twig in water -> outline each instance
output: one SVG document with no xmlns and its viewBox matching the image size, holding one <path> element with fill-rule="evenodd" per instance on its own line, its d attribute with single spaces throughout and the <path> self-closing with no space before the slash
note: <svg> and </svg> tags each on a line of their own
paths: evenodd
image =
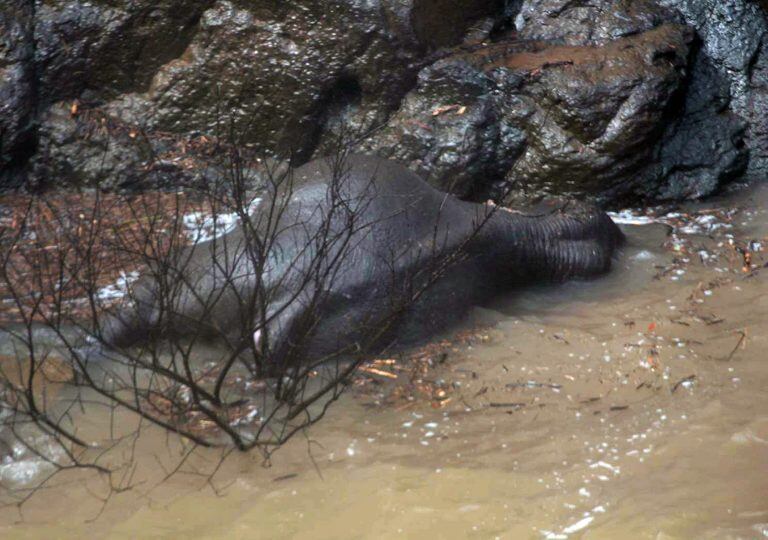
<svg viewBox="0 0 768 540">
<path fill-rule="evenodd" d="M 746 344 L 747 333 L 746 329 L 744 330 L 740 330 L 736 332 L 740 335 L 740 337 L 735 347 L 724 361 L 731 361 L 735 354 L 739 348 L 745 348 Z"/>
</svg>

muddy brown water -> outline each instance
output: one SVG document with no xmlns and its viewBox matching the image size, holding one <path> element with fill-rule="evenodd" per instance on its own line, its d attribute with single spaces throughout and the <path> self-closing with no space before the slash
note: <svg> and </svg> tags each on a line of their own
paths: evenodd
<svg viewBox="0 0 768 540">
<path fill-rule="evenodd" d="M 768 538 L 768 269 L 763 270 L 768 232 L 768 189 L 758 186 L 686 210 L 690 216 L 662 218 L 668 223 L 625 227 L 630 242 L 611 275 L 593 282 L 539 288 L 512 294 L 475 313 L 475 322 L 486 324 L 477 343 L 453 348 L 446 361 L 430 374 L 454 388 L 449 402 L 439 410 L 419 401 L 396 407 L 377 404 L 376 394 L 350 391 L 322 422 L 275 454 L 267 467 L 257 455 L 231 454 L 212 480 L 192 473 L 218 461 L 221 450 L 198 452 L 190 468 L 161 482 L 180 444 L 150 430 L 140 440 L 130 490 L 113 494 L 106 504 L 98 498 L 108 493 L 103 480 L 79 471 L 65 476 L 18 508 L 0 509 L 0 538 L 426 538 Z M 722 215 L 711 210 L 738 208 L 727 227 L 720 227 Z M 749 251 L 754 267 L 745 271 L 742 251 Z"/>
</svg>

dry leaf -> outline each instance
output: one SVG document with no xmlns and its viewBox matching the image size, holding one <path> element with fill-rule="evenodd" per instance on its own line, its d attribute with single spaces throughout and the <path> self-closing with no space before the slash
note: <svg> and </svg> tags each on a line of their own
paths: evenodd
<svg viewBox="0 0 768 540">
<path fill-rule="evenodd" d="M 461 106 L 454 104 L 450 105 L 446 105 L 435 108 L 432 112 L 432 116 L 438 116 L 445 113 L 455 110 L 459 110 Z"/>
</svg>

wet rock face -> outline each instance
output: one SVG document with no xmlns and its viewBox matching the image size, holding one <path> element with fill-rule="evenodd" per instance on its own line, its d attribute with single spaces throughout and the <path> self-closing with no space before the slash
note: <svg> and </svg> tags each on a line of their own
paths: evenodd
<svg viewBox="0 0 768 540">
<path fill-rule="evenodd" d="M 716 41 L 715 37 L 696 34 L 695 29 L 683 24 L 688 18 L 672 6 L 661 6 L 652 0 L 588 2 L 557 0 L 527 0 L 515 17 L 515 31 L 499 42 L 467 54 L 458 54 L 422 71 L 417 88 L 409 94 L 386 128 L 366 143 L 365 148 L 407 163 L 441 187 L 449 187 L 462 196 L 504 196 L 508 202 L 524 202 L 548 194 L 589 195 L 607 203 L 627 199 L 679 199 L 705 196 L 746 171 L 750 147 L 756 156 L 766 139 L 759 135 L 763 121 L 739 106 L 732 83 L 735 66 L 744 53 L 738 53 L 729 66 L 711 56 L 706 40 Z M 731 29 L 721 37 L 733 36 L 728 46 L 745 48 L 734 40 L 738 36 L 750 44 L 761 41 L 760 18 L 749 29 L 753 37 L 740 36 L 747 28 Z M 759 107 L 762 98 L 750 88 L 750 107 Z M 447 115 L 435 114 L 451 104 L 460 106 Z M 501 138 L 499 125 L 509 137 Z M 747 127 L 755 133 L 749 141 Z"/>
<path fill-rule="evenodd" d="M 41 99 L 51 102 L 79 97 L 83 91 L 89 91 L 93 97 L 113 96 L 122 92 L 145 88 L 159 67 L 181 54 L 194 34 L 200 16 L 212 4 L 212 0 L 152 0 L 118 1 L 99 0 L 90 2 L 75 0 L 51 0 L 37 3 L 35 20 L 36 61 L 40 76 Z"/>
<path fill-rule="evenodd" d="M 683 85 L 691 35 L 683 26 L 670 24 L 633 36 L 616 40 L 603 47 L 549 49 L 546 54 L 554 54 L 558 62 L 573 62 L 551 68 L 543 67 L 540 75 L 533 78 L 523 91 L 534 110 L 526 125 L 529 142 L 526 151 L 506 177 L 507 181 L 519 183 L 516 194 L 524 197 L 544 192 L 621 196 L 633 188 L 634 180 L 653 159 L 653 150 L 660 135 L 666 112 Z M 653 189 L 646 180 L 642 189 Z"/>
<path fill-rule="evenodd" d="M 407 95 L 398 111 L 390 120 L 385 128 L 363 143 L 362 149 L 403 163 L 441 189 L 465 197 L 476 197 L 489 188 L 489 182 L 509 169 L 525 147 L 525 132 L 509 120 L 511 115 L 518 114 L 522 109 L 513 107 L 507 112 L 500 88 L 504 84 L 516 84 L 511 80 L 496 81 L 492 76 L 461 58 L 452 58 L 435 63 L 420 74 L 416 89 Z"/>
<path fill-rule="evenodd" d="M 140 186 L 149 157 L 120 131 L 108 141 L 66 111 L 73 101 L 121 126 L 136 126 L 150 135 L 149 146 L 163 149 L 168 137 L 231 136 L 254 151 L 289 156 L 298 164 L 325 153 L 342 131 L 362 141 L 357 148 L 403 162 L 437 186 L 467 198 L 501 197 L 509 201 L 534 199 L 548 193 L 587 196 L 610 203 L 623 199 L 674 199 L 707 195 L 741 173 L 768 174 L 768 26 L 758 0 L 333 0 L 54 0 L 33 3 L 14 0 L 0 8 L 0 176 L 6 186 L 23 164 L 34 182 L 71 185 Z"/>
<path fill-rule="evenodd" d="M 509 0 L 465 0 L 461 1 L 449 0 L 411 0 L 411 24 L 417 40 L 431 49 L 450 46 L 460 43 L 464 38 L 471 23 L 487 17 L 497 17 L 503 10 Z"/>
<path fill-rule="evenodd" d="M 746 147 L 745 136 L 746 123 L 730 109 L 731 101 L 730 82 L 713 64 L 710 57 L 703 50 L 698 50 L 695 55 L 684 100 L 677 104 L 679 113 L 667 128 L 654 163 L 648 172 L 660 180 L 656 198 L 678 200 L 688 198 L 697 198 L 714 192 L 721 186 L 744 173 L 749 163 L 749 154 Z"/>
<path fill-rule="evenodd" d="M 162 68 L 155 76 L 147 93 L 126 97 L 110 105 L 116 113 L 155 128 L 177 132 L 196 131 L 211 132 L 224 123 L 231 123 L 244 140 L 268 150 L 294 154 L 298 161 L 308 160 L 326 125 L 341 117 L 362 115 L 368 125 L 383 122 L 413 83 L 424 51 L 450 44 L 461 38 L 470 21 L 490 12 L 494 2 L 479 1 L 468 2 L 460 9 L 447 0 L 414 0 L 410 3 L 379 1 L 346 1 L 312 2 L 303 0 L 272 2 L 232 2 L 221 0 L 203 14 L 196 36 L 182 56 Z M 437 12 L 446 13 L 446 20 L 436 19 Z"/>
<path fill-rule="evenodd" d="M 33 13 L 28 2 L 12 0 L 0 8 L 0 180 L 4 169 L 8 171 L 19 166 L 23 160 L 27 158 L 33 144 L 34 128 L 32 118 L 34 113 L 35 101 L 34 71 L 32 62 L 34 50 L 32 39 L 32 23 Z M 8 173 L 8 183 L 15 183 Z"/>
<path fill-rule="evenodd" d="M 636 186 L 626 180 L 643 172 L 653 160 L 656 142 L 663 132 L 664 117 L 685 82 L 692 33 L 681 25 L 667 24 L 644 33 L 614 40 L 604 47 L 552 45 L 548 42 L 504 43 L 448 58 L 422 71 L 416 90 L 408 94 L 399 112 L 391 118 L 387 127 L 367 142 L 365 148 L 406 163 L 439 186 L 464 196 L 505 194 L 507 201 L 527 200 L 547 193 L 570 194 L 625 194 Z"/>
<path fill-rule="evenodd" d="M 60 184 L 108 190 L 137 191 L 175 188 L 203 184 L 211 186 L 224 178 L 223 168 L 229 164 L 226 155 L 228 149 L 205 137 L 180 137 L 169 134 L 155 133 L 149 136 L 132 125 L 123 123 L 98 109 L 79 111 L 61 102 L 47 109 L 39 119 L 40 144 L 30 164 L 32 171 L 32 186 L 37 179 L 56 178 Z M 256 158 L 241 154 L 246 163 L 256 162 Z M 252 171 L 244 170 L 243 175 L 249 175 Z"/>
<path fill-rule="evenodd" d="M 746 144 L 751 150 L 750 170 L 757 175 L 764 176 L 768 171 L 768 143 L 765 138 L 768 128 L 768 94 L 767 90 L 768 50 L 768 22 L 757 1 L 743 0 L 723 2 L 718 0 L 658 0 L 662 4 L 679 11 L 687 24 L 695 28 L 701 40 L 702 55 L 706 57 L 716 73 L 728 82 L 731 103 L 729 109 L 746 121 Z"/>
<path fill-rule="evenodd" d="M 602 45 L 616 39 L 648 31 L 667 22 L 677 22 L 674 12 L 661 8 L 655 0 L 612 0 L 590 1 L 556 0 L 526 0 L 522 5 L 516 21 L 519 38 L 529 40 L 544 40 L 571 45 Z"/>
<path fill-rule="evenodd" d="M 90 121 L 74 114 L 63 103 L 51 107 L 41 116 L 39 129 L 41 143 L 32 165 L 35 178 L 55 178 L 63 184 L 111 189 L 135 185 L 145 176 L 145 167 L 152 152 L 152 148 L 145 148 L 143 153 L 140 141 L 135 143 L 127 131 L 120 132 L 113 130 L 97 117 Z"/>
<path fill-rule="evenodd" d="M 406 79 L 414 75 L 412 64 L 417 58 L 407 43 L 388 44 L 388 37 L 376 23 L 380 10 L 368 3 L 331 2 L 327 4 L 306 3 L 315 8 L 298 9 L 296 3 L 287 2 L 274 11 L 264 8 L 246 9 L 228 1 L 219 1 L 203 15 L 197 35 L 181 57 L 165 65 L 155 76 L 148 92 L 126 96 L 108 105 L 116 114 L 151 128 L 181 133 L 189 131 L 214 132 L 226 125 L 235 129 L 240 137 L 265 149 L 299 154 L 299 159 L 305 159 L 314 146 L 327 114 L 334 108 L 357 107 L 366 99 L 366 107 L 374 117 L 378 109 L 386 109 L 407 87 Z M 272 14 L 269 18 L 261 18 L 262 11 Z"/>
</svg>

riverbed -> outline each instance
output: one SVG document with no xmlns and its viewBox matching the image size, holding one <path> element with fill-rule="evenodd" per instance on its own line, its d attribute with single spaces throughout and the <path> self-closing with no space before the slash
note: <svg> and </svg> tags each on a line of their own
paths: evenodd
<svg viewBox="0 0 768 540">
<path fill-rule="evenodd" d="M 629 239 L 611 274 L 599 280 L 522 290 L 476 310 L 467 325 L 474 338 L 455 341 L 424 377 L 447 392 L 440 402 L 397 391 L 401 376 L 382 377 L 351 388 L 320 423 L 293 439 L 266 463 L 260 455 L 230 452 L 221 463 L 222 450 L 200 450 L 176 473 L 165 479 L 183 444 L 149 428 L 135 448 L 137 467 L 112 480 L 126 490 L 112 491 L 97 474 L 81 471 L 64 474 L 21 506 L 0 509 L 0 538 L 17 538 L 363 538 L 768 538 L 768 274 L 766 250 L 768 233 L 768 187 L 751 187 L 680 209 L 617 214 Z"/>
</svg>

